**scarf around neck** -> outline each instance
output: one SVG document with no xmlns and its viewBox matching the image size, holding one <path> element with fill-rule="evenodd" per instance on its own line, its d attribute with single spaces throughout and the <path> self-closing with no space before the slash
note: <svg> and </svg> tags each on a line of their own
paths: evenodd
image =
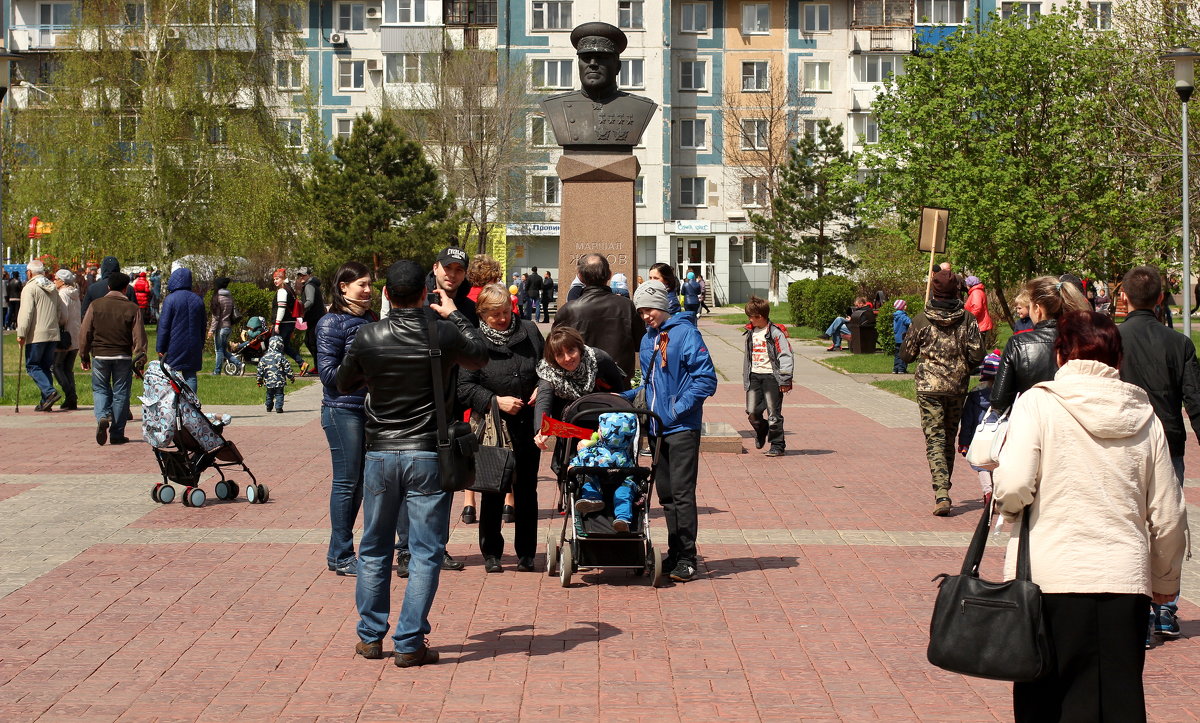
<svg viewBox="0 0 1200 723">
<path fill-rule="evenodd" d="M 573 372 L 569 372 L 556 365 L 552 365 L 544 359 L 539 361 L 536 370 L 540 379 L 550 382 L 554 390 L 555 396 L 570 402 L 592 392 L 594 388 L 597 370 L 597 361 L 595 352 L 591 347 L 585 346 L 580 364 Z"/>
<path fill-rule="evenodd" d="M 519 321 L 515 315 L 510 316 L 510 323 L 507 329 L 501 330 L 494 329 L 485 322 L 481 322 L 479 326 L 482 335 L 491 343 L 499 347 L 506 347 L 519 327 Z"/>
</svg>

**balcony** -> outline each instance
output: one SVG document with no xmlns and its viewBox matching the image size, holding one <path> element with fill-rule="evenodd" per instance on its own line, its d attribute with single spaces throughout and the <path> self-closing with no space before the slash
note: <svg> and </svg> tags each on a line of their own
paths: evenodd
<svg viewBox="0 0 1200 723">
<path fill-rule="evenodd" d="M 857 28 L 852 30 L 854 53 L 899 53 L 903 54 L 912 53 L 914 48 L 913 39 L 913 27 L 887 27 Z"/>
<path fill-rule="evenodd" d="M 9 48 L 16 52 L 46 52 L 68 50 L 95 50 L 101 46 L 100 36 L 106 36 L 105 46 L 122 45 L 128 49 L 155 49 L 166 43 L 176 42 L 191 50 L 227 50 L 250 52 L 256 47 L 256 34 L 254 25 L 173 25 L 168 27 L 154 26 L 147 32 L 143 26 L 115 25 L 89 28 L 81 31 L 75 25 L 15 25 L 10 27 Z"/>
<path fill-rule="evenodd" d="M 892 28 L 913 27 L 913 0 L 852 0 L 851 15 L 851 28 L 856 29 L 879 28 L 885 27 Z"/>
<path fill-rule="evenodd" d="M 444 9 L 444 21 L 447 26 L 486 26 L 495 27 L 497 23 L 497 0 L 445 0 Z"/>
</svg>

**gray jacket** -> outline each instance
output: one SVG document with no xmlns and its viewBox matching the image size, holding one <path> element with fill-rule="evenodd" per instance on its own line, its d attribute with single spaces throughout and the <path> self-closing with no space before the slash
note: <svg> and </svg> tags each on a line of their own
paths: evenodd
<svg viewBox="0 0 1200 723">
<path fill-rule="evenodd" d="M 767 349 L 775 379 L 780 386 L 792 386 L 792 377 L 794 365 L 792 349 L 790 343 L 782 330 L 775 323 L 768 323 L 767 330 Z M 743 369 L 743 384 L 745 390 L 749 390 L 751 367 L 753 328 L 752 324 L 747 324 L 744 329 L 745 343 L 745 351 Z"/>
</svg>

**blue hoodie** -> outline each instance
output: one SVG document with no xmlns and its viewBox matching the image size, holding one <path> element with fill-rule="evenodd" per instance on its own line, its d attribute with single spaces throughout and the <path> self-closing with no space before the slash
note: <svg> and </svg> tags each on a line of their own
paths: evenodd
<svg viewBox="0 0 1200 723">
<path fill-rule="evenodd" d="M 698 328 L 694 312 L 681 312 L 667 318 L 660 329 L 649 328 L 641 343 L 639 356 L 642 372 L 642 384 L 646 389 L 646 400 L 650 410 L 660 417 L 663 426 L 662 430 L 651 430 L 657 435 L 667 435 L 684 430 L 700 430 L 704 400 L 715 393 L 717 381 L 715 369 Z M 666 342 L 666 366 L 662 364 L 661 352 L 656 348 L 665 336 Z M 621 394 L 627 400 L 633 400 L 641 386 Z"/>
<path fill-rule="evenodd" d="M 163 303 L 158 325 L 156 349 L 170 367 L 180 371 L 198 371 L 202 369 L 206 334 L 205 311 L 202 298 L 191 291 L 192 283 L 192 272 L 186 268 L 179 268 L 170 275 L 167 288 L 168 293 Z"/>
<path fill-rule="evenodd" d="M 911 324 L 911 320 L 906 310 L 894 310 L 893 317 L 893 330 L 894 340 L 896 344 L 902 344 L 905 336 Z"/>
</svg>

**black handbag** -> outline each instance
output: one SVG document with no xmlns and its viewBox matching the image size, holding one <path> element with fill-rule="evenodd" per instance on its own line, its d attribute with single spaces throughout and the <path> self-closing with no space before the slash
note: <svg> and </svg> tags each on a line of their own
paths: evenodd
<svg viewBox="0 0 1200 723">
<path fill-rule="evenodd" d="M 1053 648 L 1043 623 L 1041 589 L 1032 582 L 1029 555 L 1029 506 L 1023 510 L 1019 536 L 1016 580 L 998 583 L 980 579 L 978 569 L 984 553 L 991 516 L 990 504 L 984 511 L 973 537 L 960 573 L 956 575 L 939 574 L 934 580 L 941 580 L 931 622 L 927 658 L 933 665 L 946 670 L 976 677 L 1017 682 L 1035 681 L 1050 673 L 1055 666 Z"/>
<path fill-rule="evenodd" d="M 55 349 L 62 350 L 70 350 L 72 343 L 71 335 L 64 327 L 60 327 L 60 336 Z"/>
<path fill-rule="evenodd" d="M 475 482 L 468 488 L 474 491 L 488 493 L 506 493 L 511 490 L 515 471 L 515 456 L 510 438 L 502 422 L 494 400 L 488 412 L 481 413 L 475 409 L 472 418 L 472 427 L 481 444 L 475 456 L 476 464 Z"/>
<path fill-rule="evenodd" d="M 479 447 L 477 439 L 469 424 L 459 421 L 448 423 L 441 365 L 441 353 L 436 326 L 436 316 L 431 310 L 426 312 L 429 336 L 429 347 L 436 415 L 438 464 L 441 489 L 446 492 L 454 492 L 466 489 L 473 484 L 476 476 L 476 453 Z"/>
</svg>

